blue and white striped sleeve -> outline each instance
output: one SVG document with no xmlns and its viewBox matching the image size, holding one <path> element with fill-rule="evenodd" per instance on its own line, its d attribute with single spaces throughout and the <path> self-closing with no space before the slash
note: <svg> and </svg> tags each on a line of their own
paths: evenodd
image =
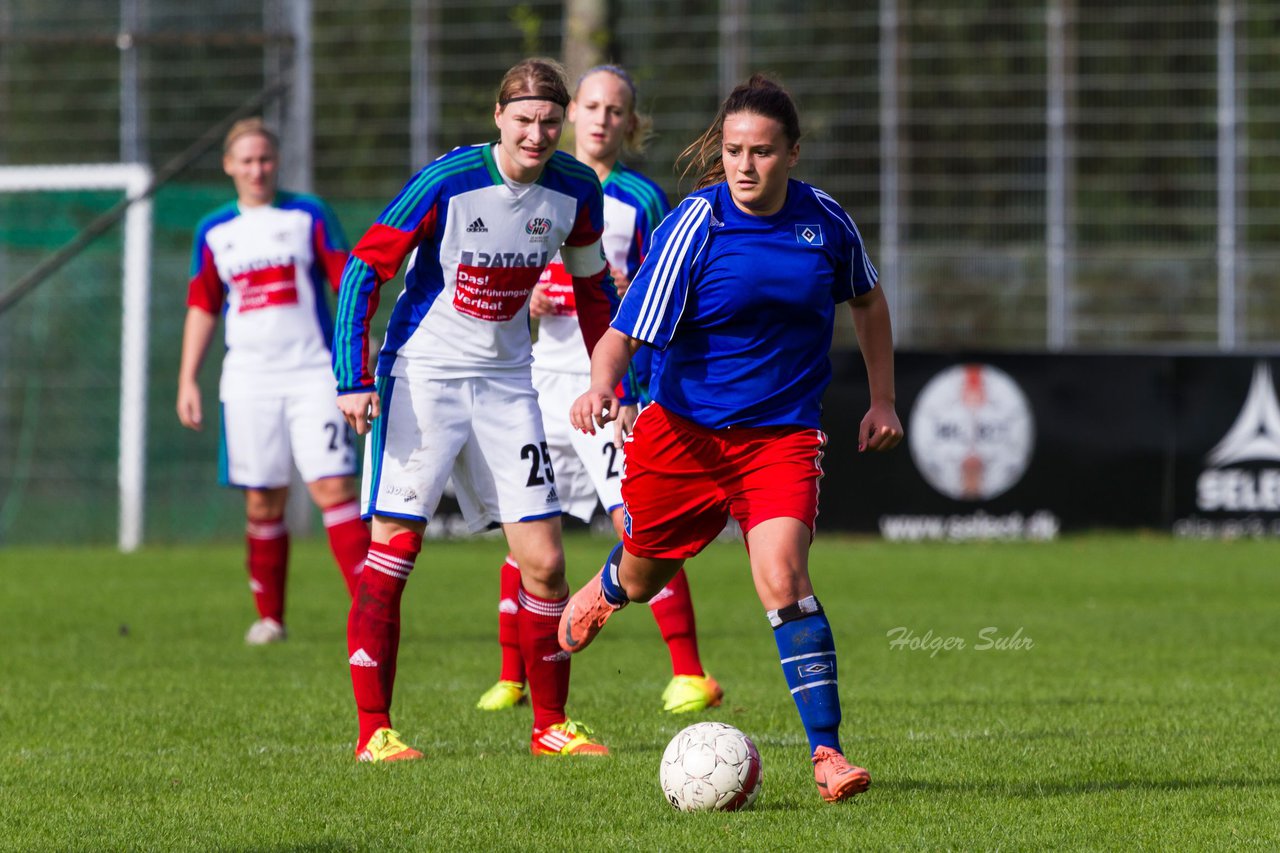
<svg viewBox="0 0 1280 853">
<path fill-rule="evenodd" d="M 814 195 L 840 227 L 846 239 L 843 257 L 838 259 L 835 301 L 840 302 L 868 292 L 876 287 L 878 280 L 878 272 L 869 257 L 861 234 L 854 221 L 834 199 L 823 191 L 813 188 Z"/>
<path fill-rule="evenodd" d="M 712 218 L 711 206 L 707 199 L 695 196 L 686 199 L 658 225 L 653 234 L 650 249 L 625 295 L 611 326 L 629 336 L 664 349 L 671 339 L 685 304 L 695 264 L 707 242 Z"/>
</svg>

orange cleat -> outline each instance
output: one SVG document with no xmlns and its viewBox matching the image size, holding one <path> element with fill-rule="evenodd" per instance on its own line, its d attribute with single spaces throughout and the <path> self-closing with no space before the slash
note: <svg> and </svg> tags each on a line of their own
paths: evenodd
<svg viewBox="0 0 1280 853">
<path fill-rule="evenodd" d="M 821 746 L 813 753 L 812 759 L 816 783 L 820 794 L 825 801 L 832 803 L 840 802 L 867 790 L 871 781 L 869 772 L 861 767 L 850 765 L 841 753 L 829 747 Z"/>
<path fill-rule="evenodd" d="M 561 616 L 558 629 L 558 638 L 560 646 L 565 652 L 576 653 L 585 648 L 595 637 L 616 608 L 606 600 L 603 593 L 600 574 L 598 572 L 590 581 L 571 597 Z"/>
</svg>

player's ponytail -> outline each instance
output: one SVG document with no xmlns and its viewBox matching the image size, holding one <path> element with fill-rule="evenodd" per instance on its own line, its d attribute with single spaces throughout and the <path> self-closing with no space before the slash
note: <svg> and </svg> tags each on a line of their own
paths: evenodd
<svg viewBox="0 0 1280 853">
<path fill-rule="evenodd" d="M 782 126 L 789 145 L 794 146 L 799 140 L 801 134 L 797 109 L 789 93 L 773 79 L 763 73 L 756 73 L 746 82 L 736 87 L 724 101 L 710 127 L 677 157 L 677 167 L 684 163 L 680 171 L 681 179 L 695 175 L 695 191 L 725 180 L 722 152 L 724 122 L 728 116 L 744 112 L 758 115 L 775 120 Z"/>
</svg>

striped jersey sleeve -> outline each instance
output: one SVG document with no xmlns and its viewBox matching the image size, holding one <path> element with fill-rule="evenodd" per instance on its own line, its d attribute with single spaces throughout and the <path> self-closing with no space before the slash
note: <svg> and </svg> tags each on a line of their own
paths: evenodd
<svg viewBox="0 0 1280 853">
<path fill-rule="evenodd" d="M 560 171 L 576 179 L 577 184 L 585 189 L 579 196 L 577 216 L 571 231 L 564 241 L 560 254 L 566 271 L 571 276 L 578 322 L 588 353 L 593 352 L 595 345 L 608 327 L 618 303 L 617 295 L 603 250 L 604 212 L 602 191 L 594 171 L 570 157 L 555 156 L 548 164 L 548 169 Z"/>
<path fill-rule="evenodd" d="M 225 205 L 204 218 L 196 229 L 190 266 L 187 301 L 187 307 L 196 307 L 215 315 L 220 313 L 224 307 L 227 287 L 220 277 L 212 250 L 207 241 L 208 232 L 216 226 L 237 216 L 237 206 L 233 203 Z"/>
<path fill-rule="evenodd" d="M 453 173 L 475 166 L 469 161 L 480 156 L 466 151 L 460 156 L 442 157 L 415 175 L 380 215 L 352 250 L 341 276 L 332 351 L 334 371 L 339 394 L 373 390 L 374 380 L 369 369 L 370 325 L 378 307 L 381 286 L 396 275 L 404 261 L 418 244 L 435 236 L 442 183 Z"/>
<path fill-rule="evenodd" d="M 309 212 L 313 221 L 313 254 L 318 271 L 334 292 L 339 290 L 342 274 L 349 255 L 349 243 L 337 217 L 329 205 L 317 196 L 294 194 L 295 205 Z"/>
<path fill-rule="evenodd" d="M 634 207 L 636 214 L 632 237 L 627 257 L 626 272 L 629 280 L 635 277 L 651 243 L 653 231 L 670 210 L 665 192 L 654 182 L 637 171 L 620 165 L 614 170 L 612 183 L 625 195 L 626 201 Z"/>
<path fill-rule="evenodd" d="M 854 221 L 835 199 L 820 189 L 811 187 L 815 197 L 832 218 L 840 225 L 849 247 L 836 270 L 835 284 L 837 288 L 836 301 L 843 301 L 874 289 L 878 281 L 878 272 L 868 256 L 862 236 Z"/>
<path fill-rule="evenodd" d="M 661 222 L 653 234 L 651 248 L 632 282 L 612 323 L 612 327 L 634 338 L 664 349 L 674 333 L 677 321 L 684 309 L 694 269 L 707 243 L 713 218 L 711 204 L 703 195 L 694 195 L 687 198 Z"/>
</svg>

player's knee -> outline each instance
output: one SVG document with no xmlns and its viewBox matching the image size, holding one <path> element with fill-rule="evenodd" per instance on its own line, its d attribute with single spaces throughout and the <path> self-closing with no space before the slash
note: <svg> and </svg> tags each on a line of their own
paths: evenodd
<svg viewBox="0 0 1280 853">
<path fill-rule="evenodd" d="M 528 579 L 536 583 L 548 586 L 557 586 L 563 581 L 565 573 L 565 559 L 562 551 L 540 553 L 529 555 L 523 555 L 517 560 L 523 578 Z"/>
<path fill-rule="evenodd" d="M 313 500 L 317 506 L 323 509 L 350 501 L 357 497 L 357 491 L 354 478 L 341 476 L 321 478 L 308 484 L 308 488 Z"/>
<path fill-rule="evenodd" d="M 284 516 L 287 503 L 288 489 L 249 489 L 245 491 L 245 504 L 246 516 L 249 521 L 259 523 L 278 520 Z"/>
</svg>

